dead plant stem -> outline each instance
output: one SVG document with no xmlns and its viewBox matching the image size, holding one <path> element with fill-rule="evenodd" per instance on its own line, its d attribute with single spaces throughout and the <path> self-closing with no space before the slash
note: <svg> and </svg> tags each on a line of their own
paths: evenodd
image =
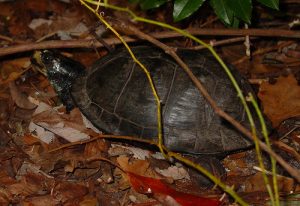
<svg viewBox="0 0 300 206">
<path fill-rule="evenodd" d="M 251 37 L 274 37 L 289 38 L 293 38 L 300 39 L 300 31 L 295 31 L 280 29 L 224 29 L 214 29 L 192 28 L 185 30 L 192 35 L 201 36 L 243 36 L 248 35 Z M 20 43 L 19 45 L 15 45 L 1 48 L 0 51 L 0 56 L 2 56 L 16 53 L 48 48 L 83 48 L 100 47 L 104 46 L 100 43 L 85 39 L 81 39 L 79 40 L 68 40 L 64 41 L 60 40 L 56 40 L 39 42 L 23 43 L 25 42 L 15 40 L 14 43 Z M 182 36 L 183 35 L 173 31 L 165 31 L 163 32 L 158 32 L 150 33 L 149 35 L 157 39 L 173 38 Z M 107 43 L 111 45 L 121 43 L 119 39 L 115 37 L 104 39 Z M 137 39 L 129 37 L 124 37 L 125 42 L 132 42 L 137 41 Z M 11 42 L 12 40 L 10 37 L 1 36 L 0 40 L 1 39 Z"/>
</svg>

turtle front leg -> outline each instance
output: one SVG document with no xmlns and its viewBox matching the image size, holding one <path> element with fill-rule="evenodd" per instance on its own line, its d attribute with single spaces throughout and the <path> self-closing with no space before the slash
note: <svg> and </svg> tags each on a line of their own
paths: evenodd
<svg viewBox="0 0 300 206">
<path fill-rule="evenodd" d="M 66 108 L 66 112 L 69 113 L 70 113 L 71 110 L 74 109 L 75 106 L 73 101 L 72 99 L 69 91 L 68 91 L 64 93 L 60 95 L 59 95 L 61 100 L 63 104 Z"/>
<path fill-rule="evenodd" d="M 64 81 L 63 80 L 55 81 L 51 81 L 52 86 L 53 86 L 56 91 L 59 98 L 63 104 L 66 108 L 66 112 L 69 113 L 70 113 L 71 110 L 74 109 L 75 105 L 72 99 L 70 91 L 71 86 L 71 82 L 69 82 L 70 80 L 69 81 L 66 77 Z"/>
</svg>

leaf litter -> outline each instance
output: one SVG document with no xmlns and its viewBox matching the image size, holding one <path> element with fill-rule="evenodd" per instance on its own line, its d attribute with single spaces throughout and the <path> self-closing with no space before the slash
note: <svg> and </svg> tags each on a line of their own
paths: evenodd
<svg viewBox="0 0 300 206">
<path fill-rule="evenodd" d="M 264 112 L 272 122 L 273 126 L 276 127 L 284 120 L 291 118 L 300 116 L 300 87 L 297 81 L 293 75 L 289 75 L 286 77 L 279 77 L 274 85 L 267 82 L 265 82 L 260 85 L 260 89 L 258 95 L 262 102 L 264 110 Z"/>
<path fill-rule="evenodd" d="M 185 166 L 177 163 L 172 164 L 164 160 L 155 151 L 103 139 L 82 144 L 86 139 L 92 139 L 99 131 L 76 109 L 66 115 L 64 107 L 57 107 L 60 103 L 48 81 L 35 71 L 30 70 L 29 55 L 1 61 L 0 98 L 0 145 L 1 149 L 0 156 L 0 199 L 1 205 L 13 204 L 34 205 L 195 205 L 219 205 L 222 192 L 215 188 L 200 187 L 191 176 Z M 275 127 L 284 125 L 284 128 L 279 127 L 278 134 L 284 133 L 296 124 L 286 121 L 299 117 L 299 55 L 300 51 L 297 41 L 274 42 L 262 41 L 254 44 L 259 55 L 254 55 L 252 60 L 244 59 L 242 43 L 236 47 L 226 46 L 222 47 L 223 53 L 229 62 L 236 63 L 237 68 L 244 68 L 243 73 L 250 74 L 249 79 L 262 79 L 258 94 L 266 115 Z M 88 29 L 94 20 L 77 5 L 67 4 L 60 1 L 40 1 L 28 0 L 23 4 L 19 2 L 1 4 L 0 16 L 6 19 L 0 30 L 20 42 L 32 39 L 60 39 L 89 38 Z M 222 162 L 227 172 L 226 184 L 233 185 L 240 195 L 250 203 L 264 203 L 267 197 L 265 186 L 253 150 L 227 156 Z M 288 154 L 287 159 L 297 159 L 300 131 L 296 128 L 283 140 L 280 148 L 285 148 Z M 300 191 L 299 185 L 291 178 L 282 173 L 278 178 L 278 185 L 281 193 L 286 196 L 292 191 L 296 193 Z M 81 51 L 70 54 L 88 65 L 97 58 L 94 51 Z M 159 10 L 156 18 L 168 22 L 167 12 Z M 74 142 L 79 144 L 52 152 L 48 152 L 69 142 Z M 181 46 L 188 43 L 178 40 L 174 43 Z M 230 204 L 229 198 L 225 196 L 224 205 Z M 268 157 L 264 157 L 265 164 L 269 166 Z M 10 42 L 0 40 L 2 46 Z M 140 25 L 151 32 L 151 27 Z M 121 16 L 117 11 L 111 15 Z M 268 51 L 262 51 L 266 48 L 273 48 Z M 199 24 L 196 19 L 193 26 Z M 264 81 L 267 76 L 271 81 Z M 299 160 L 291 164 L 299 164 Z"/>
</svg>

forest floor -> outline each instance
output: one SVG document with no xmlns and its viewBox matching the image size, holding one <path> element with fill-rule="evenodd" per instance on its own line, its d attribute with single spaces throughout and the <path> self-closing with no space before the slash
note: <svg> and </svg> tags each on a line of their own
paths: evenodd
<svg viewBox="0 0 300 206">
<path fill-rule="evenodd" d="M 210 181 L 197 181 L 202 178 L 197 172 L 178 161 L 169 162 L 155 149 L 147 149 L 132 145 L 129 140 L 120 142 L 102 134 L 83 118 L 78 107 L 67 113 L 48 79 L 32 65 L 31 60 L 34 51 L 40 49 L 54 49 L 80 62 L 88 68 L 94 61 L 108 53 L 107 49 L 93 36 L 94 30 L 112 48 L 120 47 L 120 41 L 89 11 L 76 0 L 71 3 L 55 0 L 18 0 L 14 1 L 0 2 L 0 164 L 0 205 L 134 205 L 138 206 L 163 205 L 237 205 L 232 197 Z M 143 17 L 167 23 L 190 31 L 205 42 L 213 44 L 218 54 L 228 63 L 234 66 L 248 79 L 257 95 L 262 110 L 273 128 L 270 137 L 272 149 L 300 174 L 300 70 L 299 21 L 300 3 L 296 1 L 282 1 L 281 10 L 275 13 L 263 7 L 256 5 L 253 23 L 249 29 L 228 29 L 217 18 L 208 5 L 204 5 L 195 15 L 179 23 L 173 23 L 169 5 L 147 12 L 143 11 L 135 4 L 120 0 L 108 1 L 115 5 L 127 7 Z M 253 205 L 271 205 L 269 196 L 254 148 L 230 154 L 220 161 L 225 169 L 223 174 L 214 174 L 229 186 L 247 203 Z M 131 22 L 129 16 L 119 11 L 104 9 L 102 15 L 124 22 L 129 22 L 142 31 L 175 48 L 187 48 L 195 50 L 204 50 L 193 41 L 174 32 L 144 23 Z M 300 205 L 300 190 L 299 179 L 277 164 L 277 183 L 280 201 L 286 205 Z M 267 179 L 272 182 L 269 154 L 263 153 Z M 142 44 L 146 42 L 132 35 L 125 36 L 130 45 Z"/>
</svg>

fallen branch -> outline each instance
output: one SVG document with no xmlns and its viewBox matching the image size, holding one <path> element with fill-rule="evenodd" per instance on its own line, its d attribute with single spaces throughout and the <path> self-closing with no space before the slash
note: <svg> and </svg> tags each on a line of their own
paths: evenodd
<svg viewBox="0 0 300 206">
<path fill-rule="evenodd" d="M 300 32 L 296 31 L 280 29 L 215 29 L 192 28 L 185 30 L 193 35 L 206 36 L 243 36 L 248 35 L 252 37 L 270 37 L 293 38 L 300 39 Z M 103 47 L 102 44 L 93 40 L 81 39 L 83 40 L 69 40 L 65 41 L 59 40 L 55 40 L 39 42 L 35 42 L 27 43 L 5 47 L 0 49 L 0 56 L 29 51 L 50 48 L 82 48 Z M 178 37 L 182 37 L 182 35 L 176 32 L 172 31 L 165 31 L 163 32 L 158 32 L 150 33 L 149 35 L 157 39 L 173 38 Z M 119 44 L 121 43 L 119 39 L 115 37 L 104 39 L 108 44 Z M 137 41 L 137 39 L 129 37 L 124 37 L 125 42 L 132 42 Z M 11 38 L 2 36 L 2 39 L 11 40 Z"/>
</svg>

